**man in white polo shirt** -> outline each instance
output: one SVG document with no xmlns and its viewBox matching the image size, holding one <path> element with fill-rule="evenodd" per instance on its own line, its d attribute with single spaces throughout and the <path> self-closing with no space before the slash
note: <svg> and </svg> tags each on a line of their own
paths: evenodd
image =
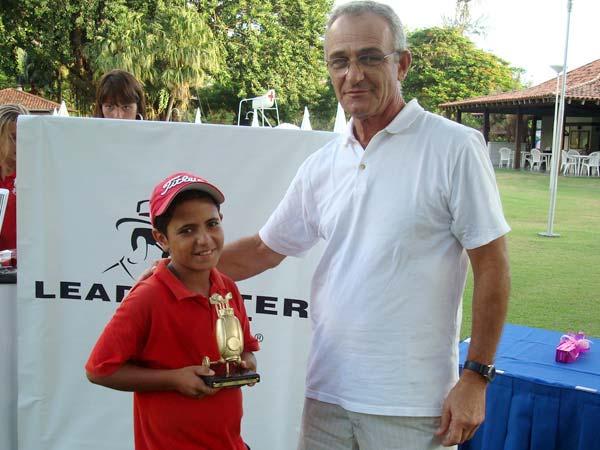
<svg viewBox="0 0 600 450">
<path fill-rule="evenodd" d="M 326 32 L 325 56 L 337 98 L 352 118 L 345 133 L 310 156 L 299 169 L 282 201 L 258 234 L 228 245 L 223 253 L 219 267 L 237 281 L 278 265 L 286 256 L 300 256 L 322 239 L 326 248 L 313 278 L 310 310 L 314 333 L 308 368 L 306 394 L 299 450 L 335 450 L 432 449 L 459 444 L 472 437 L 485 415 L 485 389 L 494 374 L 492 363 L 506 313 L 510 281 L 508 258 L 504 235 L 510 230 L 504 218 L 492 168 L 481 133 L 424 111 L 415 99 L 405 105 L 400 88 L 411 62 L 400 20 L 389 7 L 372 2 L 356 2 L 340 5 L 333 13 Z M 466 367 L 459 379 L 457 356 L 461 301 L 469 259 L 474 273 L 472 337 Z"/>
</svg>

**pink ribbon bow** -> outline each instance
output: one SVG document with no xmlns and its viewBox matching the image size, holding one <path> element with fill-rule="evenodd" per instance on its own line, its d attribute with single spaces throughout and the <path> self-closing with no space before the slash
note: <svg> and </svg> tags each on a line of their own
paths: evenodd
<svg viewBox="0 0 600 450">
<path fill-rule="evenodd" d="M 585 334 L 582 332 L 576 333 L 569 333 L 562 336 L 559 343 L 556 348 L 556 354 L 555 358 L 556 362 L 565 363 L 573 362 L 578 358 L 580 354 L 589 350 L 591 345 L 591 341 L 585 338 Z"/>
</svg>

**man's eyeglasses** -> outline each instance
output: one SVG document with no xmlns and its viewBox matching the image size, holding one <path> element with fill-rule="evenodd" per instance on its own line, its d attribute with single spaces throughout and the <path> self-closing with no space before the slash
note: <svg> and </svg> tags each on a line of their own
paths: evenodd
<svg viewBox="0 0 600 450">
<path fill-rule="evenodd" d="M 115 111 L 120 109 L 123 113 L 127 113 L 133 111 L 136 106 L 136 103 L 133 103 L 129 104 L 122 105 L 110 104 L 102 104 L 102 109 L 104 112 L 111 113 Z"/>
<path fill-rule="evenodd" d="M 357 65 L 363 70 L 377 67 L 383 64 L 386 59 L 399 53 L 398 50 L 385 55 L 381 54 L 366 54 L 358 56 L 355 60 L 344 57 L 334 58 L 327 61 L 327 65 L 332 74 L 336 76 L 343 76 L 347 74 L 353 61 L 356 61 Z"/>
</svg>

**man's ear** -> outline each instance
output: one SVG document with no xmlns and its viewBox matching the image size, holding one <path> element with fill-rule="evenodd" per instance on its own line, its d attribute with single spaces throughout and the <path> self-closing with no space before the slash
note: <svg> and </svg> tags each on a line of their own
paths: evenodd
<svg viewBox="0 0 600 450">
<path fill-rule="evenodd" d="M 162 233 L 156 229 L 152 229 L 152 235 L 155 240 L 160 246 L 163 251 L 167 253 L 169 252 L 168 240 L 166 236 Z"/>
<path fill-rule="evenodd" d="M 401 52 L 399 56 L 398 65 L 398 80 L 402 82 L 405 78 L 407 74 L 411 64 L 412 60 L 412 53 L 408 50 L 404 50 L 406 51 Z"/>
</svg>

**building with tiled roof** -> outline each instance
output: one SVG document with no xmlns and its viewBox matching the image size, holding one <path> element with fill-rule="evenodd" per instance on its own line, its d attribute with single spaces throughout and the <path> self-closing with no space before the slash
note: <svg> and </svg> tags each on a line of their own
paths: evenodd
<svg viewBox="0 0 600 450">
<path fill-rule="evenodd" d="M 493 109 L 498 112 L 508 109 L 512 106 L 521 104 L 528 105 L 539 105 L 550 104 L 553 109 L 556 96 L 556 79 L 552 79 L 538 85 L 518 91 L 507 92 L 441 104 L 440 107 L 446 110 L 461 110 L 466 112 L 471 109 L 477 109 L 479 113 L 482 106 Z M 592 62 L 567 73 L 566 94 L 566 102 L 571 104 L 580 105 L 591 104 L 597 107 L 600 106 L 600 59 Z"/>
<path fill-rule="evenodd" d="M 19 89 L 11 88 L 0 90 L 0 105 L 12 103 L 20 104 L 29 110 L 33 114 L 51 114 L 56 109 L 57 111 L 60 107 L 60 104 L 43 98 L 36 95 L 25 92 Z"/>
<path fill-rule="evenodd" d="M 517 116 L 516 142 L 536 142 L 536 134 L 541 134 L 541 147 L 546 148 L 551 145 L 557 89 L 561 87 L 562 81 L 555 78 L 538 85 L 517 91 L 500 93 L 441 104 L 440 108 L 445 111 L 448 117 L 453 116 L 460 122 L 462 113 L 479 113 L 484 115 L 483 134 L 488 142 L 490 129 L 489 114 L 513 114 Z M 600 59 L 599 59 L 568 72 L 566 81 L 564 137 L 562 148 L 573 148 L 585 153 L 600 150 Z M 523 125 L 524 121 L 528 123 L 526 131 Z M 516 150 L 520 153 L 520 145 L 516 145 Z"/>
</svg>

